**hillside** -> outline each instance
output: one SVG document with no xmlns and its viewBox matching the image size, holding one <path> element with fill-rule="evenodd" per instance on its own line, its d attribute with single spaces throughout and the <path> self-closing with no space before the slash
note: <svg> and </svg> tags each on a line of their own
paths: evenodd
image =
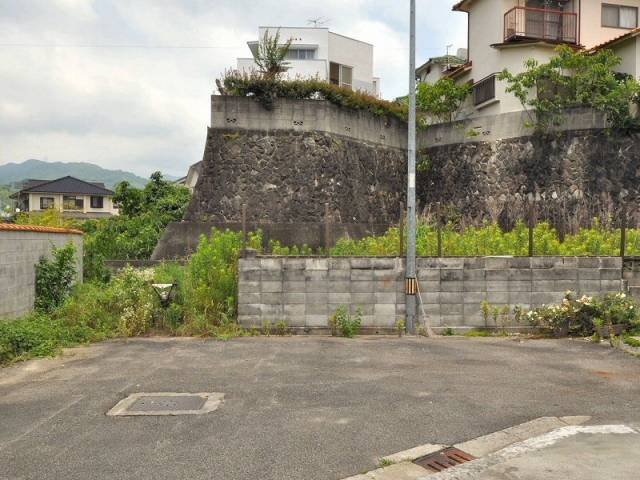
<svg viewBox="0 0 640 480">
<path fill-rule="evenodd" d="M 126 171 L 105 169 L 97 165 L 83 162 L 70 163 L 56 162 L 46 162 L 39 160 L 31 159 L 21 163 L 10 163 L 0 166 L 0 185 L 9 185 L 28 179 L 36 179 L 49 180 L 69 175 L 87 181 L 94 181 L 103 182 L 108 188 L 112 188 L 118 183 L 125 180 L 135 187 L 143 187 L 148 180 Z"/>
</svg>

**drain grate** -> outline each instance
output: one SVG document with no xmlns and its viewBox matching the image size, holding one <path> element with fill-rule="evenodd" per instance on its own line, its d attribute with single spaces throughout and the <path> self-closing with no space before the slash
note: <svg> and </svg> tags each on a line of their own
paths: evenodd
<svg viewBox="0 0 640 480">
<path fill-rule="evenodd" d="M 208 413 L 217 409 L 223 403 L 224 394 L 220 393 L 135 393 L 117 403 L 107 414 L 110 416 L 148 416 L 179 415 L 195 415 Z"/>
<path fill-rule="evenodd" d="M 467 462 L 476 459 L 472 455 L 455 448 L 448 448 L 425 456 L 415 460 L 414 463 L 426 469 L 430 469 L 438 472 Z"/>
</svg>

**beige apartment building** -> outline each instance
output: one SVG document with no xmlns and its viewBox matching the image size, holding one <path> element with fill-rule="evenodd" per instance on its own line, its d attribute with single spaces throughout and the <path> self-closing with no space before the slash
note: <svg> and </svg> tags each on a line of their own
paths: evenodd
<svg viewBox="0 0 640 480">
<path fill-rule="evenodd" d="M 490 115 L 523 110 L 522 105 L 513 95 L 505 92 L 505 85 L 497 80 L 496 75 L 506 68 L 515 74 L 523 70 L 525 60 L 532 58 L 542 63 L 547 62 L 554 54 L 554 49 L 562 43 L 577 49 L 589 49 L 634 31 L 638 26 L 639 0 L 462 0 L 454 5 L 453 10 L 468 14 L 468 58 L 465 64 L 445 74 L 459 82 L 471 82 L 473 86 L 473 95 L 461 113 L 461 117 L 473 117 Z M 635 69 L 635 42 L 633 47 L 620 48 L 619 54 L 632 55 Z M 623 63 L 629 63 L 630 59 L 623 58 Z"/>
</svg>

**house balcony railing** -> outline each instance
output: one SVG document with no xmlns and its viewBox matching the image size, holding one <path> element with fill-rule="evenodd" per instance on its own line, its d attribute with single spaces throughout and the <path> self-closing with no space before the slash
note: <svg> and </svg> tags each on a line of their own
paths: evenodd
<svg viewBox="0 0 640 480">
<path fill-rule="evenodd" d="M 542 8 L 520 7 L 514 7 L 504 15 L 504 38 L 505 42 L 523 39 L 537 39 L 563 43 L 578 44 L 577 32 L 578 24 L 578 17 L 577 13 Z"/>
</svg>

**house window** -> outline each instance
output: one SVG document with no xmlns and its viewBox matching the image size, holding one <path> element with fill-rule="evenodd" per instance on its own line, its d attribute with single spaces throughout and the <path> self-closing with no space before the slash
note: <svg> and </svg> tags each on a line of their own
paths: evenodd
<svg viewBox="0 0 640 480">
<path fill-rule="evenodd" d="M 473 90 L 473 97 L 475 106 L 479 105 L 495 98 L 495 75 L 491 75 L 485 79 L 480 81 L 474 85 Z"/>
<path fill-rule="evenodd" d="M 343 87 L 347 88 L 352 89 L 353 83 L 353 68 L 343 65 L 331 62 L 330 65 L 330 83 Z"/>
<path fill-rule="evenodd" d="M 52 209 L 55 207 L 55 203 L 54 198 L 50 197 L 40 197 L 40 208 L 41 210 Z"/>
<path fill-rule="evenodd" d="M 638 8 L 626 6 L 607 4 L 602 4 L 602 27 L 608 27 L 630 29 L 636 28 L 638 25 Z"/>
<path fill-rule="evenodd" d="M 91 196 L 90 200 L 90 204 L 92 209 L 102 209 L 103 207 L 103 202 L 104 198 L 101 196 Z"/>
<path fill-rule="evenodd" d="M 287 59 L 294 60 L 311 60 L 315 58 L 315 50 L 311 49 L 290 49 L 287 53 Z"/>
<path fill-rule="evenodd" d="M 83 210 L 84 206 L 84 200 L 82 197 L 70 196 L 63 196 L 63 210 Z"/>
</svg>

